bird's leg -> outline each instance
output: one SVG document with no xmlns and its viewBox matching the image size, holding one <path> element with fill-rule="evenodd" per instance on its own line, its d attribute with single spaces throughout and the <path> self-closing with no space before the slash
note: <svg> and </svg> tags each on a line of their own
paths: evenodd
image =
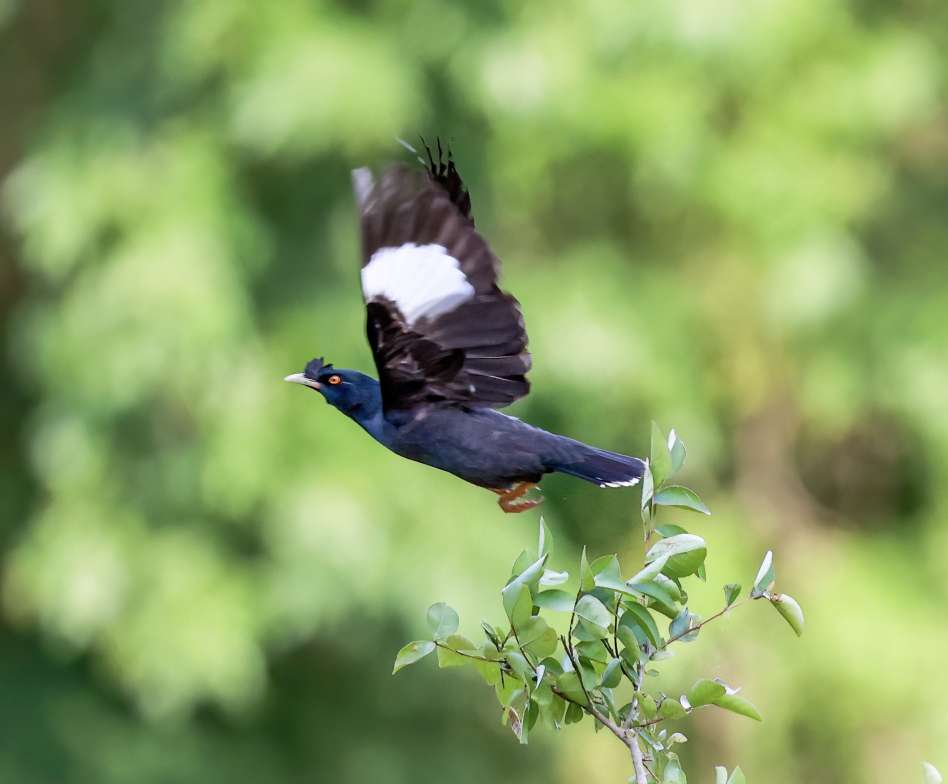
<svg viewBox="0 0 948 784">
<path fill-rule="evenodd" d="M 537 487 L 536 483 L 524 482 L 520 482 L 506 490 L 494 490 L 500 497 L 498 501 L 500 507 L 506 513 L 519 513 L 533 508 L 542 503 L 543 498 L 519 500 L 532 488 Z"/>
</svg>

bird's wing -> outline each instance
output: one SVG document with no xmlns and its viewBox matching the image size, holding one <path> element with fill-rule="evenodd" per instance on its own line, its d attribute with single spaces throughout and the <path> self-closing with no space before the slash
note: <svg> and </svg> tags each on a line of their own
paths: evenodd
<svg viewBox="0 0 948 784">
<path fill-rule="evenodd" d="M 450 156 L 444 162 L 440 149 L 437 162 L 430 155 L 425 170 L 399 165 L 388 168 L 376 183 L 368 169 L 353 171 L 353 184 L 360 211 L 363 246 L 361 280 L 367 311 L 367 334 L 378 371 L 385 410 L 408 409 L 428 403 L 502 407 L 526 395 L 530 387 L 525 375 L 530 366 L 526 334 L 518 301 L 497 286 L 499 261 L 475 227 L 470 214 L 470 199 Z"/>
</svg>

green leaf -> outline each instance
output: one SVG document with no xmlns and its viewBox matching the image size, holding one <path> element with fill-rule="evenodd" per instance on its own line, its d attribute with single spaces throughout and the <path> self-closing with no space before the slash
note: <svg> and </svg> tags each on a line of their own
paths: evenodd
<svg viewBox="0 0 948 784">
<path fill-rule="evenodd" d="M 741 590 L 741 584 L 729 583 L 724 586 L 723 589 L 725 597 L 726 607 L 730 607 L 732 605 L 739 595 Z"/>
<path fill-rule="evenodd" d="M 668 441 L 655 421 L 652 422 L 650 453 L 650 465 L 655 487 L 660 487 L 672 472 L 672 460 L 669 450 Z"/>
<path fill-rule="evenodd" d="M 667 562 L 669 556 L 663 556 L 648 564 L 640 571 L 626 581 L 629 584 L 649 582 L 656 578 L 660 573 Z"/>
<path fill-rule="evenodd" d="M 600 678 L 600 685 L 609 688 L 617 688 L 621 682 L 622 677 L 621 662 L 620 658 L 612 658 L 607 665 Z"/>
<path fill-rule="evenodd" d="M 496 649 L 500 647 L 500 636 L 491 624 L 485 621 L 481 621 L 481 627 L 488 639 Z"/>
<path fill-rule="evenodd" d="M 642 649 L 643 638 L 645 638 L 644 631 L 635 632 L 633 628 L 629 626 L 620 626 L 616 632 L 616 636 L 623 646 L 619 652 L 620 656 L 633 668 L 640 664 L 644 664 L 648 662 L 649 657 Z"/>
<path fill-rule="evenodd" d="M 762 722 L 763 718 L 754 705 L 746 699 L 736 694 L 725 694 L 712 702 L 713 704 L 721 708 L 757 721 Z"/>
<path fill-rule="evenodd" d="M 640 712 L 645 718 L 650 720 L 658 716 L 658 705 L 655 704 L 655 698 L 650 694 L 640 693 L 636 699 L 638 703 Z"/>
<path fill-rule="evenodd" d="M 543 568 L 548 556 L 544 555 L 524 568 L 520 573 L 511 579 L 502 591 L 502 599 L 505 611 L 515 627 L 532 614 L 532 595 L 538 591 L 540 578 Z M 526 599 L 524 599 L 522 589 L 526 589 Z M 522 559 L 522 556 L 518 560 L 518 565 Z M 517 621 L 513 620 L 516 615 Z"/>
<path fill-rule="evenodd" d="M 604 639 L 609 636 L 609 632 L 608 628 L 588 621 L 584 619 L 580 619 L 574 628 L 574 638 L 578 640 L 588 641 L 592 641 Z"/>
<path fill-rule="evenodd" d="M 500 664 L 500 660 L 492 661 L 482 661 L 474 658 L 471 662 L 488 685 L 495 685 L 499 683 L 501 675 Z M 491 659 L 497 657 L 497 651 L 492 648 L 488 643 L 480 649 L 480 654 L 486 658 Z"/>
<path fill-rule="evenodd" d="M 590 570 L 594 578 L 601 575 L 621 581 L 620 569 L 617 556 L 614 554 L 607 554 L 597 557 L 590 565 Z"/>
<path fill-rule="evenodd" d="M 772 603 L 798 636 L 802 636 L 804 627 L 804 615 L 801 607 L 793 598 L 785 594 L 780 594 L 771 599 Z"/>
<path fill-rule="evenodd" d="M 677 759 L 670 759 L 665 768 L 662 779 L 662 784 L 687 784 L 686 776 Z"/>
<path fill-rule="evenodd" d="M 684 464 L 686 456 L 686 451 L 684 443 L 678 436 L 673 428 L 668 435 L 668 448 L 671 458 L 671 474 L 677 473 Z"/>
<path fill-rule="evenodd" d="M 437 655 L 439 668 L 444 668 L 473 665 L 476 660 L 469 657 L 460 655 L 457 651 L 461 651 L 479 656 L 480 652 L 470 640 L 460 634 L 452 634 L 443 642 L 442 646 L 437 646 Z"/>
<path fill-rule="evenodd" d="M 495 694 L 501 706 L 505 707 L 508 706 L 513 698 L 518 692 L 523 691 L 523 682 L 517 678 L 506 675 L 495 685 Z"/>
<path fill-rule="evenodd" d="M 570 702 L 568 705 L 565 716 L 565 723 L 568 724 L 578 723 L 583 719 L 584 713 L 581 707 L 574 702 Z M 585 705 L 586 703 L 584 695 L 580 695 L 581 699 L 581 704 Z"/>
<path fill-rule="evenodd" d="M 511 569 L 510 579 L 512 579 L 523 573 L 535 559 L 531 555 L 526 549 L 520 552 Z"/>
<path fill-rule="evenodd" d="M 666 698 L 660 705 L 658 709 L 658 715 L 665 719 L 673 720 L 682 718 L 688 713 L 677 699 L 670 698 Z"/>
<path fill-rule="evenodd" d="M 579 580 L 580 578 L 580 586 L 581 590 L 586 591 L 592 590 L 595 586 L 594 577 L 590 570 L 589 564 L 587 558 L 586 548 L 584 547 L 581 554 Z"/>
<path fill-rule="evenodd" d="M 631 597 L 641 596 L 642 592 L 637 590 L 623 582 L 607 574 L 600 574 L 595 576 L 595 587 L 591 593 L 595 594 L 602 602 L 611 604 L 614 597 L 610 597 L 609 592 L 616 592 Z"/>
<path fill-rule="evenodd" d="M 691 614 L 686 608 L 674 618 L 669 626 L 669 634 L 670 638 L 675 638 L 683 642 L 690 642 L 696 639 L 700 631 L 699 620 L 698 616 Z"/>
<path fill-rule="evenodd" d="M 746 784 L 746 779 L 740 767 L 736 767 L 728 780 L 727 784 Z"/>
<path fill-rule="evenodd" d="M 699 707 L 705 705 L 714 703 L 726 694 L 726 690 L 724 686 L 718 682 L 707 679 L 699 679 L 688 692 L 686 696 L 692 707 Z"/>
<path fill-rule="evenodd" d="M 676 524 L 666 523 L 656 527 L 655 531 L 663 538 L 667 538 L 675 535 L 689 533 L 684 527 Z"/>
<path fill-rule="evenodd" d="M 435 643 L 432 641 L 425 640 L 421 641 L 415 641 L 406 645 L 398 652 L 393 669 L 393 674 L 397 673 L 401 669 L 420 660 L 435 650 Z"/>
<path fill-rule="evenodd" d="M 444 602 L 439 602 L 430 606 L 427 611 L 427 623 L 432 632 L 433 636 L 435 640 L 441 640 L 453 634 L 457 631 L 459 624 L 459 617 L 456 611 Z"/>
<path fill-rule="evenodd" d="M 505 658 L 514 674 L 527 685 L 532 684 L 534 672 L 526 658 L 520 653 L 516 651 L 509 651 L 505 653 Z"/>
<path fill-rule="evenodd" d="M 588 704 L 577 673 L 573 671 L 562 673 L 556 680 L 558 690 L 567 696 L 569 699 L 582 705 Z"/>
<path fill-rule="evenodd" d="M 686 743 L 688 739 L 684 734 L 679 732 L 675 732 L 667 738 L 666 745 L 669 749 L 675 744 L 681 744 Z"/>
<path fill-rule="evenodd" d="M 768 550 L 759 568 L 754 584 L 751 595 L 756 598 L 762 595 L 772 587 L 775 581 L 775 571 L 773 563 L 773 555 L 772 551 Z"/>
<path fill-rule="evenodd" d="M 538 686 L 534 691 L 531 698 L 542 708 L 552 705 L 554 698 L 551 687 L 548 683 L 543 683 L 542 676 L 538 674 Z"/>
<path fill-rule="evenodd" d="M 655 584 L 670 596 L 676 602 L 683 602 L 687 601 L 687 596 L 683 591 L 677 581 L 670 578 L 663 574 L 658 574 L 654 580 Z"/>
<path fill-rule="evenodd" d="M 676 637 L 688 630 L 690 618 L 690 614 L 686 608 L 679 613 L 672 621 L 669 626 L 669 637 Z"/>
<path fill-rule="evenodd" d="M 577 601 L 575 612 L 578 617 L 596 626 L 607 628 L 612 621 L 612 615 L 603 603 L 591 595 L 584 595 Z"/>
<path fill-rule="evenodd" d="M 518 574 L 509 581 L 503 590 L 503 593 L 511 592 L 517 594 L 519 585 L 526 585 L 533 594 L 538 591 L 540 577 L 542 576 L 544 565 L 549 555 L 545 555 L 531 563 Z"/>
<path fill-rule="evenodd" d="M 637 637 L 642 640 L 647 640 L 656 648 L 661 647 L 661 636 L 656 623 L 650 612 L 640 605 L 629 603 L 619 621 L 619 628 L 627 628 L 634 631 L 638 629 L 641 633 Z"/>
<path fill-rule="evenodd" d="M 538 548 L 537 557 L 540 558 L 551 553 L 553 548 L 553 538 L 551 533 L 542 516 L 541 515 L 539 526 Z"/>
<path fill-rule="evenodd" d="M 703 564 L 707 554 L 707 547 L 704 539 L 694 534 L 677 534 L 660 540 L 653 545 L 646 554 L 646 561 L 651 562 L 667 555 L 668 559 L 662 572 L 672 577 L 682 578 L 695 573 Z"/>
<path fill-rule="evenodd" d="M 579 673 L 582 681 L 585 686 L 587 691 L 591 691 L 597 688 L 598 684 L 598 676 L 596 671 L 591 664 L 580 658 L 579 665 Z"/>
<path fill-rule="evenodd" d="M 594 639 L 596 640 L 582 641 L 578 642 L 574 647 L 577 654 L 586 659 L 603 663 L 609 662 L 610 656 L 601 639 Z"/>
<path fill-rule="evenodd" d="M 518 628 L 531 617 L 532 611 L 532 600 L 529 588 L 525 585 L 515 585 L 516 592 L 508 591 L 505 587 L 502 596 L 505 611 L 513 627 Z"/>
<path fill-rule="evenodd" d="M 630 590 L 627 584 L 623 581 L 617 557 L 613 555 L 601 557 L 594 562 L 590 568 L 594 575 L 594 581 L 595 587 L 619 592 L 628 595 L 635 595 L 635 592 Z"/>
<path fill-rule="evenodd" d="M 538 720 L 540 713 L 540 709 L 538 704 L 532 701 L 527 704 L 526 714 L 526 718 L 524 723 L 527 730 L 532 730 Z M 526 738 L 521 742 L 526 743 Z"/>
<path fill-rule="evenodd" d="M 939 771 L 931 764 L 927 762 L 923 762 L 922 764 L 924 776 L 924 784 L 942 784 L 943 779 Z"/>
<path fill-rule="evenodd" d="M 548 625 L 545 620 L 539 617 L 531 617 L 517 629 L 520 645 L 530 654 L 538 659 L 551 655 L 556 649 L 558 640 L 555 630 Z"/>
<path fill-rule="evenodd" d="M 545 721 L 550 729 L 557 730 L 561 729 L 565 722 L 566 713 L 570 704 L 560 696 L 553 694 L 550 706 L 546 709 L 541 703 L 541 716 Z M 550 687 L 546 685 L 545 689 L 553 693 Z"/>
<path fill-rule="evenodd" d="M 540 586 L 555 586 L 564 584 L 569 579 L 569 573 L 566 571 L 559 572 L 545 568 L 543 574 L 541 577 L 539 583 Z"/>
<path fill-rule="evenodd" d="M 644 469 L 642 481 L 641 500 L 642 515 L 643 521 L 648 522 L 650 515 L 650 503 L 653 497 L 655 484 L 651 467 L 650 461 L 646 461 Z"/>
<path fill-rule="evenodd" d="M 727 784 L 727 772 L 726 768 L 719 766 L 715 766 L 715 784 Z"/>
<path fill-rule="evenodd" d="M 534 601 L 537 606 L 546 609 L 563 612 L 572 612 L 576 598 L 564 590 L 550 590 L 542 591 L 535 596 Z"/>
<path fill-rule="evenodd" d="M 579 620 L 575 625 L 573 630 L 572 639 L 579 641 L 595 641 L 600 640 L 608 636 L 608 632 L 601 627 L 592 625 L 587 630 L 586 621 Z"/>
<path fill-rule="evenodd" d="M 613 589 L 598 586 L 588 593 L 593 596 L 603 603 L 612 614 L 614 610 L 617 598 Z"/>
<path fill-rule="evenodd" d="M 640 693 L 637 698 L 638 705 L 641 712 L 645 719 L 650 720 L 656 718 L 658 713 L 657 705 L 654 698 L 650 694 Z"/>
<path fill-rule="evenodd" d="M 675 606 L 675 601 L 665 588 L 661 586 L 657 583 L 643 583 L 632 585 L 627 587 L 627 591 L 636 593 L 649 598 L 653 600 L 650 607 L 673 619 L 677 615 L 678 610 Z M 625 606 L 639 603 L 637 602 L 628 601 Z"/>
<path fill-rule="evenodd" d="M 679 485 L 671 485 L 661 489 L 655 496 L 655 503 L 662 506 L 677 507 L 695 511 L 710 516 L 710 511 L 697 494 L 689 488 Z"/>
</svg>

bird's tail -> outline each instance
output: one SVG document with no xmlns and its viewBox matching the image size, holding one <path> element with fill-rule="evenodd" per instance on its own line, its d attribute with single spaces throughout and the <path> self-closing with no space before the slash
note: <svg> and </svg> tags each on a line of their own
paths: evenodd
<svg viewBox="0 0 948 784">
<path fill-rule="evenodd" d="M 578 442 L 577 449 L 566 459 L 562 459 L 550 466 L 552 470 L 571 475 L 604 487 L 618 487 L 636 485 L 643 475 L 645 467 L 644 461 L 638 458 L 595 448 Z"/>
</svg>

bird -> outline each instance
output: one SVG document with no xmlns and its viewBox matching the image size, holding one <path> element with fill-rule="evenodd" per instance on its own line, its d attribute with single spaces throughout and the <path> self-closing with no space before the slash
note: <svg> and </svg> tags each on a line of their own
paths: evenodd
<svg viewBox="0 0 948 784">
<path fill-rule="evenodd" d="M 390 164 L 377 178 L 368 167 L 352 171 L 352 183 L 360 221 L 362 248 L 361 283 L 366 315 L 366 334 L 379 378 L 351 369 L 336 368 L 322 357 L 310 360 L 301 372 L 286 376 L 285 380 L 319 392 L 328 404 L 350 418 L 378 442 L 399 456 L 443 470 L 498 495 L 498 505 L 506 513 L 524 512 L 543 501 L 529 493 L 547 473 L 559 472 L 608 488 L 636 485 L 647 467 L 642 459 L 598 448 L 533 426 L 498 410 L 525 396 L 531 388 L 526 376 L 531 364 L 526 331 L 519 301 L 498 286 L 500 262 L 474 224 L 470 194 L 457 169 L 452 152 L 437 141 L 437 156 L 422 138 L 426 158 L 405 142 L 419 162 Z"/>
</svg>

